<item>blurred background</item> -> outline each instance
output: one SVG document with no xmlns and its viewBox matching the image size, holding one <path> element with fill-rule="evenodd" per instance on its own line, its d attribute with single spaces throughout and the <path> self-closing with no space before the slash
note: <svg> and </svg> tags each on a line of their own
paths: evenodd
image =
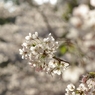
<svg viewBox="0 0 95 95">
<path fill-rule="evenodd" d="M 80 82 L 81 76 L 86 73 L 91 71 L 95 71 L 95 0 L 0 0 L 0 95 L 64 95 L 66 86 L 69 83 L 73 83 L 76 85 Z M 27 36 L 29 32 L 33 34 L 36 30 L 37 31 L 41 37 L 46 37 L 51 32 L 54 37 L 54 38 L 60 42 L 60 46 L 56 55 L 57 56 L 61 58 L 70 62 L 70 67 L 63 73 L 62 77 L 56 76 L 53 77 L 43 72 L 38 72 L 36 71 L 27 64 L 29 62 L 26 60 L 22 60 L 20 55 L 19 54 L 19 48 L 21 48 L 21 45 L 24 41 L 25 36 Z"/>
</svg>

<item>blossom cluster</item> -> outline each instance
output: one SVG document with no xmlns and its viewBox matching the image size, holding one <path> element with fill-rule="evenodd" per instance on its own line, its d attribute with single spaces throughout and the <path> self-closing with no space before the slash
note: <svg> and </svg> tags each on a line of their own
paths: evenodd
<svg viewBox="0 0 95 95">
<path fill-rule="evenodd" d="M 88 78 L 88 76 L 83 76 L 82 81 L 77 88 L 72 84 L 70 84 L 67 86 L 65 95 L 95 95 L 95 78 L 93 77 Z"/>
<path fill-rule="evenodd" d="M 77 61 L 80 65 L 81 63 L 81 67 L 84 71 L 82 72 L 86 72 L 93 71 L 95 70 L 94 56 L 94 52 L 93 51 L 95 50 L 94 46 L 95 48 L 95 36 L 94 38 L 95 34 L 95 8 L 91 8 L 91 6 L 87 5 L 87 3 L 83 4 L 79 4 L 79 6 L 75 7 L 74 8 L 72 12 L 72 16 L 70 18 L 68 24 L 69 22 L 68 29 L 69 33 L 67 34 L 67 38 L 71 39 L 71 41 L 72 39 L 74 43 L 76 48 L 76 51 L 73 51 L 76 56 L 73 56 L 73 58 L 71 54 L 71 58 L 70 61 L 73 61 L 75 64 L 76 67 L 76 63 Z M 95 0 L 90 0 L 88 1 L 92 2 L 94 1 L 95 3 Z M 76 75 L 79 77 L 80 77 L 80 75 Z M 75 57 L 78 56 L 78 59 Z M 82 54 L 84 55 L 81 55 Z M 89 64 L 90 63 L 92 64 Z"/>
<path fill-rule="evenodd" d="M 75 39 L 75 40 L 81 37 L 81 38 L 86 40 L 83 41 L 83 46 L 85 47 L 85 51 L 83 52 L 87 52 L 89 46 L 90 48 L 91 45 L 95 45 L 94 42 L 93 40 L 92 42 L 93 35 L 95 35 L 95 31 L 94 33 L 95 27 L 94 28 L 95 24 L 95 7 L 94 9 L 90 9 L 90 7 L 86 4 L 80 4 L 79 6 L 74 8 L 72 14 L 72 18 L 71 16 L 68 23 L 69 23 L 68 27 L 69 31 L 68 29 L 69 33 L 68 32 L 67 37 L 71 39 Z M 95 3 L 95 0 L 94 1 Z"/>
<path fill-rule="evenodd" d="M 42 39 L 38 37 L 38 32 L 36 32 L 33 34 L 29 33 L 29 35 L 25 37 L 25 41 L 22 45 L 22 49 L 19 49 L 21 56 L 22 54 L 22 59 L 28 59 L 29 61 L 29 65 L 33 67 L 37 70 L 39 71 L 43 71 L 47 73 L 49 73 L 53 75 L 56 74 L 61 75 L 63 71 L 64 70 L 70 65 L 66 62 L 65 62 L 62 60 L 56 57 L 55 58 L 55 54 L 59 46 L 59 43 L 56 41 L 55 40 L 51 34 L 51 33 L 49 34 L 47 38 Z"/>
</svg>

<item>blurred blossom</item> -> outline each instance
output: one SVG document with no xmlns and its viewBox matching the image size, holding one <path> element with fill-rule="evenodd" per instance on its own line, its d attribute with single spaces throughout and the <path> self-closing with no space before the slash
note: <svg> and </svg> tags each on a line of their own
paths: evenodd
<svg viewBox="0 0 95 95">
<path fill-rule="evenodd" d="M 77 7 L 73 9 L 73 15 L 74 16 L 70 17 L 69 22 L 69 33 L 67 34 L 67 38 L 75 39 L 73 40 L 77 41 L 77 43 L 79 47 L 82 51 L 83 55 L 84 54 L 81 58 L 83 58 L 84 64 L 84 66 L 80 68 L 81 67 L 72 67 L 68 69 L 65 71 L 64 71 L 63 75 L 63 79 L 66 81 L 70 81 L 74 83 L 76 83 L 79 79 L 80 75 L 84 74 L 84 72 L 94 71 L 95 69 L 95 62 L 94 58 L 95 54 L 95 31 L 94 33 L 95 29 L 95 9 L 90 9 L 88 5 L 84 4 L 82 4 Z M 95 95 L 95 79 L 87 79 L 89 78 L 85 79 L 85 83 L 80 83 L 80 84 L 76 89 L 75 91 L 71 91 L 66 89 L 66 92 L 68 92 L 64 95 Z M 93 2 L 93 4 L 94 4 L 95 0 L 93 0 L 91 1 L 90 2 L 94 1 Z M 79 94 L 77 94 L 73 92 L 77 92 Z M 95 7 L 94 6 L 94 5 L 91 6 Z M 91 47 L 93 48 L 90 48 Z M 68 86 L 67 87 L 68 89 Z"/>
<path fill-rule="evenodd" d="M 70 24 L 71 24 L 76 27 L 78 28 L 79 27 L 82 25 L 82 20 L 78 17 L 72 17 L 70 20 Z"/>
<path fill-rule="evenodd" d="M 83 36 L 84 34 L 84 39 L 87 34 L 84 33 L 89 33 L 89 32 L 94 30 L 92 29 L 95 29 L 94 25 L 95 27 L 95 9 L 91 10 L 90 10 L 88 5 L 83 4 L 81 5 L 77 6 L 79 7 L 74 8 L 73 12 L 73 16 L 69 19 L 69 32 L 67 36 L 68 38 L 72 38 L 75 39 L 73 38 L 77 39 L 78 35 L 79 35 Z"/>
<path fill-rule="evenodd" d="M 74 83 L 75 83 L 79 80 L 80 74 L 81 76 L 84 72 L 83 68 L 78 67 L 74 66 L 75 67 L 71 67 L 65 71 L 64 70 L 63 77 L 64 81 L 70 81 Z"/>
<path fill-rule="evenodd" d="M 71 38 L 76 39 L 78 37 L 79 33 L 77 29 L 75 28 L 71 28 L 68 35 L 67 36 L 67 37 L 73 39 Z"/>
<path fill-rule="evenodd" d="M 34 0 L 40 5 L 41 5 L 45 2 L 43 0 Z"/>
<path fill-rule="evenodd" d="M 7 8 L 11 6 L 13 6 L 13 2 L 11 1 L 9 1 L 5 3 L 4 7 Z"/>
<path fill-rule="evenodd" d="M 5 8 L 11 13 L 15 11 L 16 10 L 16 6 L 14 5 L 12 1 L 7 1 L 9 2 L 4 3 L 4 8 Z"/>
<path fill-rule="evenodd" d="M 57 0 L 50 0 L 50 3 L 54 5 L 55 4 L 57 3 Z"/>
<path fill-rule="evenodd" d="M 95 7 L 95 0 L 90 0 L 90 4 L 94 7 Z"/>
<path fill-rule="evenodd" d="M 73 15 L 76 16 L 84 17 L 85 19 L 85 17 L 88 13 L 89 12 L 89 8 L 88 5 L 82 4 L 80 5 L 78 6 L 80 7 L 75 8 L 73 11 Z"/>
</svg>

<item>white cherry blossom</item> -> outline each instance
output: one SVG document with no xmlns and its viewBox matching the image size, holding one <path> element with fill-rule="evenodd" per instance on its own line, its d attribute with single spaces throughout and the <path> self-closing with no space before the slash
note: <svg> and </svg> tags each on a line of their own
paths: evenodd
<svg viewBox="0 0 95 95">
<path fill-rule="evenodd" d="M 29 65 L 33 67 L 35 67 L 36 70 L 45 71 L 47 73 L 51 73 L 49 74 L 55 75 L 53 74 L 61 75 L 64 69 L 65 70 L 68 66 L 69 64 L 65 62 L 62 62 L 64 61 L 57 58 L 57 59 L 53 56 L 55 56 L 55 52 L 56 52 L 59 46 L 59 45 L 58 41 L 55 41 L 55 40 L 51 34 L 51 32 L 46 38 L 42 39 L 38 37 L 38 32 L 36 32 L 33 34 L 29 33 L 29 35 L 25 37 L 25 41 L 26 40 L 22 45 L 22 49 L 19 49 L 21 56 L 22 54 L 22 59 L 28 59 L 29 61 Z"/>
</svg>

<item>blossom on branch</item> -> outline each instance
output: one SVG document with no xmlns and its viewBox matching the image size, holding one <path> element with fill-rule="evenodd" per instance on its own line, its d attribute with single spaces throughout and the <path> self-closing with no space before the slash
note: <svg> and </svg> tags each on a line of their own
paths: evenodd
<svg viewBox="0 0 95 95">
<path fill-rule="evenodd" d="M 49 34 L 47 38 L 42 39 L 38 37 L 38 32 L 36 32 L 33 34 L 29 33 L 29 35 L 25 37 L 25 41 L 22 45 L 22 49 L 19 49 L 20 54 L 22 55 L 22 59 L 28 59 L 29 61 L 29 65 L 33 67 L 37 70 L 43 71 L 50 74 L 55 75 L 53 74 L 61 75 L 64 69 L 65 70 L 69 65 L 69 63 L 60 59 L 56 57 L 55 58 L 55 54 L 59 46 L 59 43 L 56 41 L 55 40 L 51 34 L 51 33 Z"/>
<path fill-rule="evenodd" d="M 88 75 L 84 76 L 83 77 L 81 82 L 77 88 L 74 88 L 76 87 L 72 84 L 70 84 L 67 86 L 65 95 L 95 95 L 95 73 L 91 74 L 90 72 Z M 85 81 L 84 82 L 84 80 L 85 80 Z"/>
</svg>

